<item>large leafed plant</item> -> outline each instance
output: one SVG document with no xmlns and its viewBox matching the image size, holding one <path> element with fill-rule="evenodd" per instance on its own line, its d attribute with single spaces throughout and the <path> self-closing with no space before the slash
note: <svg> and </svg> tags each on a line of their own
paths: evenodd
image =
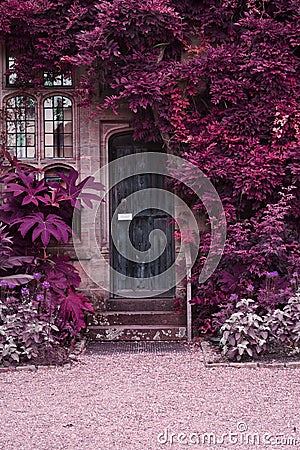
<svg viewBox="0 0 300 450">
<path fill-rule="evenodd" d="M 0 267 L 1 303 L 2 307 L 0 346 L 4 352 L 4 360 L 20 360 L 20 358 L 33 357 L 38 358 L 45 349 L 45 345 L 64 344 L 73 340 L 86 326 L 84 312 L 93 312 L 93 308 L 88 298 L 77 291 L 81 281 L 79 275 L 67 256 L 55 256 L 55 249 L 58 249 L 60 244 L 66 244 L 73 234 L 71 226 L 74 208 L 80 208 L 81 204 L 78 199 L 83 187 L 88 184 L 89 188 L 98 190 L 103 188 L 90 177 L 77 184 L 78 173 L 72 169 L 68 175 L 60 174 L 65 184 L 47 182 L 41 173 L 37 174 L 33 168 L 24 167 L 6 152 L 1 171 L 1 180 L 3 187 L 0 209 L 0 220 L 2 224 L 0 230 Z M 92 207 L 91 200 L 100 198 L 95 194 L 84 194 L 80 200 Z M 32 341 L 36 344 L 40 348 L 33 348 Z"/>
</svg>

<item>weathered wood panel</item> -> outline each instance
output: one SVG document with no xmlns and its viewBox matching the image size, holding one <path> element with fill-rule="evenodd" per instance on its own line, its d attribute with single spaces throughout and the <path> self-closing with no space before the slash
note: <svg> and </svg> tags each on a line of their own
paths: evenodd
<svg viewBox="0 0 300 450">
<path fill-rule="evenodd" d="M 124 214 L 132 214 L 133 218 L 131 221 L 114 218 L 113 222 L 115 241 L 111 240 L 111 266 L 121 275 L 112 277 L 112 290 L 119 295 L 130 296 L 130 292 L 142 291 L 152 296 L 157 292 L 167 290 L 169 286 L 174 284 L 174 272 L 172 271 L 166 276 L 159 280 L 153 278 L 167 270 L 174 262 L 174 227 L 171 220 L 173 216 L 164 211 L 172 209 L 170 205 L 170 198 L 166 194 L 166 181 L 163 176 L 153 173 L 145 173 L 124 179 L 111 189 L 110 196 L 110 213 L 112 219 L 117 207 L 119 207 L 118 211 Z M 113 137 L 110 141 L 110 161 L 114 160 L 123 156 L 150 151 L 162 151 L 157 145 L 147 144 L 143 145 L 134 143 L 130 133 Z M 149 208 L 149 201 L 156 203 L 160 208 Z M 142 254 L 137 252 L 147 252 L 148 262 Z M 155 188 L 159 190 L 149 192 L 144 190 Z M 138 192 L 138 198 L 129 196 Z M 146 171 L 141 160 L 141 170 Z M 161 255 L 152 261 L 153 255 Z M 171 289 L 167 294 L 172 295 Z"/>
</svg>

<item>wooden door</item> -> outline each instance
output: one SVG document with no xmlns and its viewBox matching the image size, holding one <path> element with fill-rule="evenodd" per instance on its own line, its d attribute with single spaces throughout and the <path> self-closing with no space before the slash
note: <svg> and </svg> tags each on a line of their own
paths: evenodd
<svg viewBox="0 0 300 450">
<path fill-rule="evenodd" d="M 115 242 L 111 239 L 110 245 L 111 251 L 111 266 L 114 270 L 111 277 L 113 296 L 134 297 L 152 297 L 157 295 L 172 296 L 174 292 L 174 282 L 175 276 L 174 271 L 171 267 L 174 263 L 174 227 L 171 214 L 165 212 L 167 201 L 170 212 L 170 197 L 164 196 L 167 191 L 166 177 L 153 173 L 147 173 L 144 166 L 145 173 L 132 176 L 121 181 L 110 190 L 110 222 L 114 228 L 113 232 Z M 110 139 L 109 148 L 110 161 L 114 161 L 123 156 L 146 152 L 155 151 L 162 152 L 160 146 L 152 144 L 143 144 L 134 142 L 130 133 L 115 136 Z M 159 208 L 147 207 L 149 197 L 157 194 L 152 190 L 150 195 L 148 189 L 159 189 Z M 135 249 L 139 252 L 152 252 L 161 256 L 147 262 L 136 253 Z M 118 206 L 121 214 L 117 214 L 118 220 L 111 221 Z M 131 199 L 131 194 L 139 193 L 139 200 Z M 166 276 L 158 278 L 157 275 L 163 273 L 170 268 Z M 154 237 L 150 243 L 149 238 L 151 231 Z M 110 173 L 111 180 L 114 175 Z M 130 255 L 128 259 L 125 255 Z"/>
</svg>

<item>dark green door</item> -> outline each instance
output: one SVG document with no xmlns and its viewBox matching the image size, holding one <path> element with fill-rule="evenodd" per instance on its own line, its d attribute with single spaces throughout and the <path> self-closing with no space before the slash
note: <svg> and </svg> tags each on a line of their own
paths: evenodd
<svg viewBox="0 0 300 450">
<path fill-rule="evenodd" d="M 140 168 L 142 173 L 123 179 L 121 174 L 117 174 L 121 179 L 110 191 L 110 209 L 111 237 L 111 261 L 112 273 L 111 280 L 112 292 L 114 296 L 137 297 L 150 297 L 158 295 L 172 296 L 174 292 L 174 272 L 172 267 L 174 263 L 174 227 L 170 210 L 170 196 L 165 195 L 168 191 L 166 177 L 155 173 L 147 173 L 147 168 L 138 158 L 136 170 Z M 162 152 L 160 146 L 153 144 L 142 144 L 134 142 L 130 133 L 113 136 L 110 140 L 109 147 L 110 162 L 124 156 L 147 152 Z M 110 179 L 114 179 L 114 173 L 110 172 Z M 115 166 L 111 171 L 122 170 Z M 133 193 L 138 193 L 138 197 L 133 197 Z M 153 201 L 158 207 L 153 208 Z M 164 272 L 166 276 L 159 277 Z"/>
</svg>

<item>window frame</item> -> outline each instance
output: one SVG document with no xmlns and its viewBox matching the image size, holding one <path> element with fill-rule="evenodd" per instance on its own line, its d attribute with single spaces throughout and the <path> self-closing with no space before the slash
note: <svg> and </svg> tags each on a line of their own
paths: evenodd
<svg viewBox="0 0 300 450">
<path fill-rule="evenodd" d="M 73 98 L 63 92 L 55 92 L 43 97 L 41 102 L 42 116 L 42 130 L 43 141 L 41 147 L 41 159 L 46 160 L 51 160 L 55 159 L 60 160 L 64 159 L 69 160 L 75 159 L 75 130 L 74 125 L 75 111 Z M 63 143 L 62 147 L 63 155 L 59 155 L 57 149 L 55 152 L 55 124 L 56 122 L 60 124 L 70 124 L 70 130 L 67 132 L 57 133 L 57 140 L 63 139 Z M 62 99 L 67 99 L 70 103 L 70 109 L 62 107 L 60 113 L 62 113 L 62 121 L 59 120 L 55 121 L 54 104 L 54 99 L 59 97 Z M 53 136 L 52 144 L 46 145 L 46 136 Z M 48 99 L 52 99 L 52 106 L 45 108 L 45 104 Z M 70 110 L 70 119 L 65 119 L 65 111 Z M 49 156 L 46 151 L 47 147 L 49 149 L 53 148 L 52 156 Z M 65 136 L 69 137 L 70 141 L 70 145 L 65 145 Z M 47 132 L 47 124 L 52 124 L 52 131 Z M 48 119 L 46 119 L 46 111 L 52 111 Z M 65 149 L 70 149 L 70 155 L 66 155 Z"/>
<path fill-rule="evenodd" d="M 66 76 L 66 73 L 62 72 L 54 77 L 52 73 L 50 72 L 44 71 L 43 74 L 43 87 L 46 89 L 65 89 L 69 90 L 70 89 L 74 89 L 74 76 L 73 71 L 69 71 L 69 77 Z M 69 84 L 64 84 L 64 78 L 68 79 L 70 79 L 71 83 Z M 46 84 L 47 80 L 47 75 L 48 77 L 49 83 L 51 83 L 51 77 L 53 77 L 53 84 Z M 55 80 L 58 80 L 56 79 L 61 79 L 61 83 L 59 84 L 55 84 Z"/>
<path fill-rule="evenodd" d="M 7 88 L 14 88 L 18 87 L 18 81 L 17 74 L 14 72 L 10 74 L 7 74 L 7 71 L 12 70 L 9 66 L 10 66 L 10 61 L 11 59 L 15 61 L 16 59 L 16 57 L 12 55 L 6 50 L 5 67 L 5 83 Z M 10 81 L 10 77 L 14 77 L 14 82 L 12 82 Z"/>
<path fill-rule="evenodd" d="M 75 76 L 74 72 L 71 68 L 68 72 L 64 72 L 58 73 L 55 77 L 51 71 L 41 71 L 40 76 L 42 84 L 45 89 L 74 89 L 75 81 Z M 9 74 L 6 72 L 10 71 L 14 71 L 14 67 L 10 67 L 10 63 L 12 62 L 12 66 L 14 65 L 17 58 L 21 53 L 16 50 L 11 52 L 6 45 L 5 48 L 5 62 L 4 60 L 5 68 L 4 74 L 5 78 L 5 87 L 11 89 L 18 88 L 19 86 L 18 77 L 16 71 Z M 61 83 L 57 83 L 56 80 L 61 79 Z M 63 81 L 70 79 L 70 83 Z M 51 77 L 54 80 L 51 84 Z M 31 86 L 30 81 L 27 85 Z M 10 80 L 12 77 L 12 81 Z"/>
</svg>

